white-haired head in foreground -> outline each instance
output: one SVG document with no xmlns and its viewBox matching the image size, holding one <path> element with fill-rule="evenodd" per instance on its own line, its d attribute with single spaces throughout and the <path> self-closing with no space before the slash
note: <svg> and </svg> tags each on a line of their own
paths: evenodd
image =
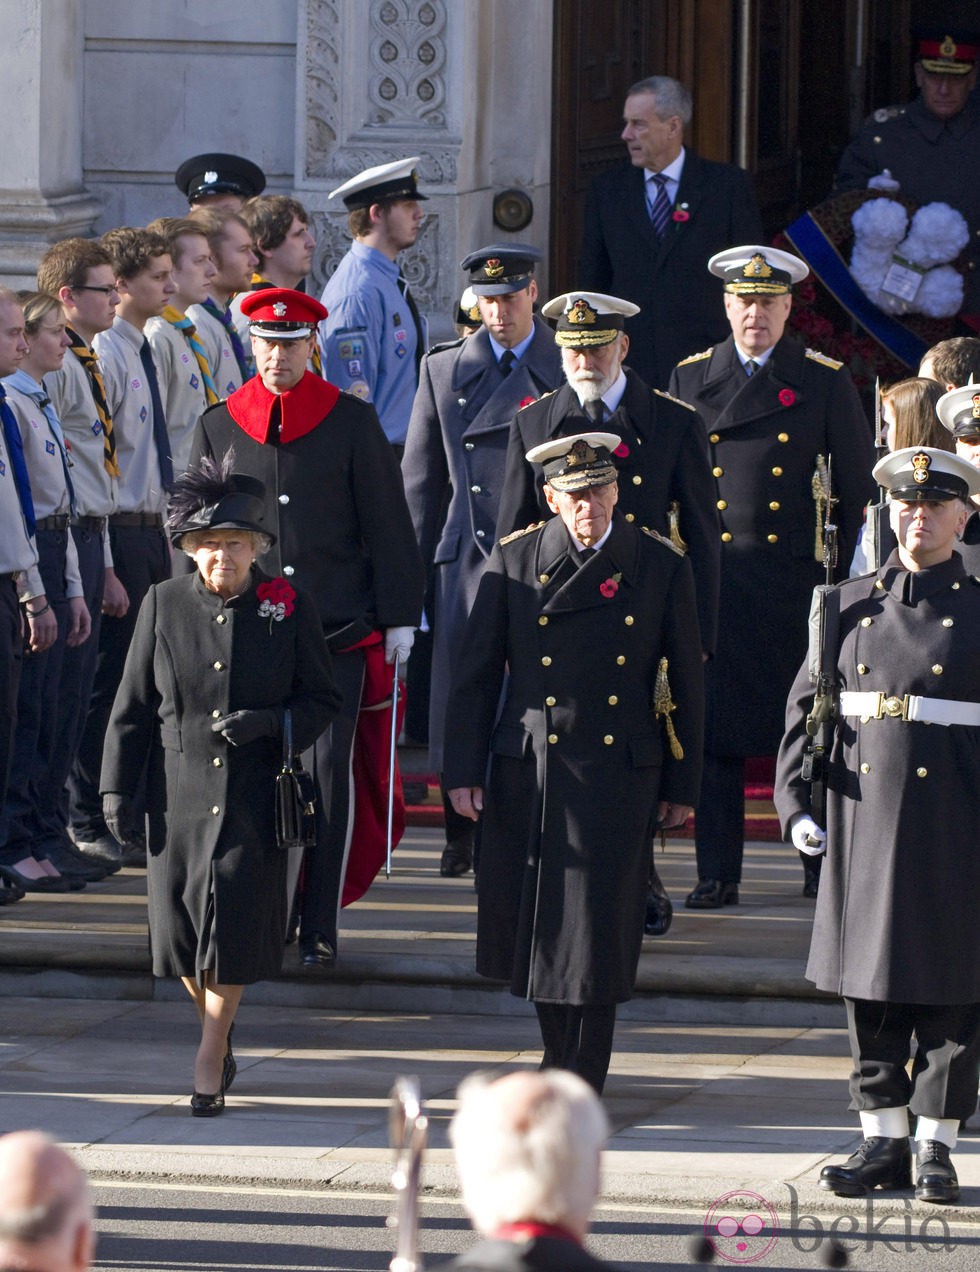
<svg viewBox="0 0 980 1272">
<path fill-rule="evenodd" d="M 459 1086 L 457 1111 L 450 1128 L 464 1205 L 479 1233 L 491 1234 L 504 1224 L 533 1221 L 561 1226 L 583 1239 L 600 1186 L 600 1157 L 608 1135 L 608 1122 L 600 1101 L 590 1086 L 571 1072 L 553 1068 L 542 1072 L 518 1072 L 493 1081 L 488 1074 L 472 1074 Z"/>
<path fill-rule="evenodd" d="M 72 1157 L 49 1137 L 38 1131 L 18 1131 L 0 1137 L 0 1263 L 4 1267 L 29 1269 L 33 1272 L 82 1272 L 90 1267 L 94 1252 L 93 1210 L 85 1174 Z"/>
</svg>

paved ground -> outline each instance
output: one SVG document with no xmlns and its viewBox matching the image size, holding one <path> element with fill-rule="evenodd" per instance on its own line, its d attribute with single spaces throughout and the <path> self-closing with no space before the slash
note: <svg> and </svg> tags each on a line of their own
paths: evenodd
<svg viewBox="0 0 980 1272">
<path fill-rule="evenodd" d="M 193 1013 L 176 986 L 151 980 L 146 971 L 143 875 L 132 870 L 80 893 L 26 901 L 0 912 L 0 988 L 5 1026 L 0 1044 L 0 1127 L 41 1125 L 72 1146 L 99 1179 L 184 1180 L 383 1191 L 388 1185 L 387 1093 L 396 1074 L 418 1074 L 433 1125 L 424 1186 L 434 1198 L 456 1191 L 445 1135 L 455 1087 L 467 1071 L 538 1064 L 537 1026 L 527 1006 L 472 974 L 475 899 L 471 881 L 438 879 L 439 833 L 415 829 L 398 853 L 396 873 L 345 914 L 340 962 L 335 973 L 306 979 L 297 972 L 247 991 L 234 1038 L 241 1068 L 224 1117 L 192 1120 L 187 1107 L 195 1034 Z M 801 978 L 812 906 L 799 895 L 801 874 L 795 855 L 780 845 L 754 845 L 749 851 L 742 905 L 713 915 L 679 910 L 668 938 L 646 942 L 637 997 L 623 1012 L 605 1101 L 614 1129 L 606 1170 L 606 1198 L 705 1207 L 725 1193 L 748 1192 L 766 1198 L 786 1222 L 797 1212 L 866 1215 L 866 1208 L 819 1192 L 815 1183 L 821 1165 L 858 1141 L 854 1116 L 846 1112 L 847 1047 L 839 1004 L 817 997 Z M 965 1193 L 956 1219 L 980 1219 L 980 1141 L 967 1136 L 956 1154 Z M 664 855 L 661 874 L 678 902 L 693 880 L 693 849 L 676 845 Z M 875 1216 L 908 1214 L 905 1198 L 875 1197 Z M 935 1209 L 912 1203 L 917 1216 Z"/>
</svg>

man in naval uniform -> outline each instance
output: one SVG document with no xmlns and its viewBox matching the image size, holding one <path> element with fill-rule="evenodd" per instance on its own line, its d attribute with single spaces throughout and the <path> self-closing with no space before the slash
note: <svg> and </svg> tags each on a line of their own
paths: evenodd
<svg viewBox="0 0 980 1272">
<path fill-rule="evenodd" d="M 318 786 L 317 843 L 307 859 L 300 911 L 299 953 L 306 968 L 330 966 L 336 959 L 338 914 L 350 843 L 352 748 L 365 677 L 384 672 L 383 662 L 407 661 L 421 612 L 424 577 L 398 467 L 373 410 L 307 370 L 318 322 L 327 315 L 320 302 L 296 290 L 270 288 L 248 293 L 241 310 L 249 319 L 258 375 L 202 416 L 192 447 L 191 466 L 205 453 L 219 459 L 233 446 L 236 471 L 260 478 L 266 487 L 265 521 L 278 537 L 266 568 L 314 595 L 344 706 L 315 747 L 315 772 Z"/>
<path fill-rule="evenodd" d="M 518 409 L 557 387 L 562 380 L 561 361 L 549 326 L 533 313 L 538 288 L 532 272 L 541 253 L 533 246 L 493 244 L 470 253 L 460 264 L 467 272 L 482 322 L 477 334 L 433 351 L 423 357 L 419 389 L 415 398 L 402 465 L 406 495 L 424 562 L 433 568 L 433 652 L 429 718 L 429 758 L 435 772 L 442 774 L 444 750 L 443 726 L 451 673 L 482 572 L 494 543 L 510 425 Z M 457 818 L 446 798 L 446 843 L 439 870 L 449 877 L 464 874 L 473 864 L 473 823 Z"/>
<path fill-rule="evenodd" d="M 980 386 L 971 384 L 948 391 L 937 403 L 936 411 L 941 423 L 953 434 L 955 453 L 980 471 Z M 980 576 L 980 496 L 973 495 L 971 499 L 970 515 L 956 547 L 968 574 Z"/>
<path fill-rule="evenodd" d="M 708 430 L 714 488 L 710 499 L 720 512 L 722 565 L 718 636 L 714 659 L 706 666 L 705 775 L 695 825 L 698 883 L 686 899 L 687 908 L 708 909 L 737 904 L 744 842 L 744 759 L 775 754 L 782 734 L 784 700 L 803 652 L 812 588 L 823 580 L 822 537 L 828 482 L 833 483 L 834 518 L 839 528 L 839 573 L 845 574 L 872 487 L 868 478 L 872 457 L 871 434 L 850 376 L 840 363 L 804 347 L 784 334 L 791 305 L 791 287 L 807 275 L 807 267 L 792 254 L 756 245 L 728 249 L 712 258 L 707 267 L 725 281 L 724 303 L 732 333 L 725 342 L 679 363 L 671 376 L 670 391 L 696 407 Z M 805 894 L 816 895 L 816 870 L 806 862 Z"/>
<path fill-rule="evenodd" d="M 445 783 L 457 812 L 474 820 L 483 815 L 478 903 L 477 971 L 510 984 L 511 993 L 534 1001 L 544 1044 L 544 1067 L 570 1068 L 601 1093 L 610 1061 L 617 1003 L 630 999 L 642 942 L 651 839 L 655 827 L 683 824 L 698 796 L 703 682 L 693 575 L 687 556 L 658 533 L 629 522 L 616 511 L 618 435 L 595 431 L 553 440 L 529 452 L 528 460 L 543 466 L 551 519 L 498 541 L 484 572 L 456 664 L 446 721 Z"/>
<path fill-rule="evenodd" d="M 960 1190 L 950 1157 L 960 1122 L 975 1110 L 980 1069 L 980 927 L 976 920 L 976 898 L 980 890 L 980 790 L 975 775 L 980 737 L 980 582 L 965 572 L 955 544 L 969 513 L 968 500 L 980 494 L 980 473 L 963 458 L 936 449 L 907 447 L 876 463 L 873 474 L 890 495 L 890 521 L 899 545 L 877 572 L 839 584 L 840 626 L 830 663 L 836 668 L 836 730 L 829 758 L 825 826 L 817 825 L 811 811 L 811 788 L 800 772 L 807 740 L 805 722 L 814 695 L 805 659 L 790 693 L 777 773 L 776 804 L 784 834 L 803 852 L 826 853 L 806 974 L 819 988 L 844 997 L 852 1055 L 851 1108 L 859 1112 L 864 1140 L 850 1160 L 823 1168 L 819 1186 L 841 1196 L 861 1196 L 875 1188 L 912 1189 L 908 1115 L 912 1113 L 917 1151 L 915 1197 L 928 1202 L 955 1202 Z M 909 1074 L 913 1035 L 917 1051 Z"/>
<path fill-rule="evenodd" d="M 980 56 L 980 35 L 934 27 L 917 34 L 914 72 L 919 94 L 910 104 L 879 109 L 867 119 L 840 159 L 834 189 L 842 191 L 873 187 L 885 194 L 895 192 L 919 205 L 940 201 L 951 206 L 964 216 L 971 232 L 966 255 L 964 314 L 973 316 L 972 327 L 980 322 L 980 170 L 974 159 L 980 147 L 980 102 L 976 101 L 977 61 Z"/>
</svg>

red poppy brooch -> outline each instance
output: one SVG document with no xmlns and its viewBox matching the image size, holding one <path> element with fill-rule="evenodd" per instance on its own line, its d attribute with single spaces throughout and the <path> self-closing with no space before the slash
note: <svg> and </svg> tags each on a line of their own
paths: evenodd
<svg viewBox="0 0 980 1272">
<path fill-rule="evenodd" d="M 785 388 L 779 391 L 778 398 L 781 404 L 786 407 L 792 406 L 796 400 L 796 396 L 793 390 L 789 388 Z"/>
<path fill-rule="evenodd" d="M 690 220 L 690 214 L 687 203 L 680 203 L 674 209 L 672 213 L 672 221 L 681 223 Z"/>
<path fill-rule="evenodd" d="M 602 582 L 599 586 L 600 593 L 607 598 L 613 598 L 618 592 L 622 574 L 617 572 L 613 575 Z"/>
</svg>

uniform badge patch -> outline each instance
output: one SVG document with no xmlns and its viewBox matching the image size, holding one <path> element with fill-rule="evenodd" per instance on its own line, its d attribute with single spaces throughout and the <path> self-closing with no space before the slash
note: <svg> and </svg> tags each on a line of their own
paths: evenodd
<svg viewBox="0 0 980 1272">
<path fill-rule="evenodd" d="M 349 386 L 347 391 L 353 395 L 363 400 L 369 400 L 370 396 L 370 390 L 368 385 L 364 380 L 359 380 L 354 382 Z"/>
<path fill-rule="evenodd" d="M 406 356 L 407 352 L 407 347 L 405 343 L 397 343 L 395 347 L 395 352 L 397 357 L 402 358 Z"/>
<path fill-rule="evenodd" d="M 145 422 L 147 418 L 148 414 L 147 410 L 145 406 L 142 406 L 139 415 L 141 422 Z"/>
<path fill-rule="evenodd" d="M 190 359 L 189 355 L 185 352 L 182 352 L 180 356 L 180 359 L 185 365 L 190 363 Z"/>
<path fill-rule="evenodd" d="M 362 340 L 341 340 L 338 344 L 338 353 L 341 359 L 361 358 L 363 355 L 364 348 Z"/>
<path fill-rule="evenodd" d="M 131 388 L 135 391 L 139 391 L 142 386 L 141 380 L 137 378 L 133 378 L 131 381 Z"/>
<path fill-rule="evenodd" d="M 358 358 L 351 358 L 346 361 L 345 365 L 347 373 L 350 377 L 359 377 L 362 373 L 362 361 Z"/>
<path fill-rule="evenodd" d="M 196 375 L 192 375 L 189 382 L 194 389 L 198 389 L 200 385 L 200 381 Z"/>
<path fill-rule="evenodd" d="M 6 465 L 3 460 L 0 460 L 0 477 L 5 477 L 6 473 Z"/>
<path fill-rule="evenodd" d="M 93 435 L 98 436 L 103 430 L 102 426 L 101 421 L 97 420 L 92 423 L 91 428 Z"/>
<path fill-rule="evenodd" d="M 46 453 L 53 456 L 56 452 L 55 444 L 50 440 L 45 442 L 45 449 Z"/>
</svg>

